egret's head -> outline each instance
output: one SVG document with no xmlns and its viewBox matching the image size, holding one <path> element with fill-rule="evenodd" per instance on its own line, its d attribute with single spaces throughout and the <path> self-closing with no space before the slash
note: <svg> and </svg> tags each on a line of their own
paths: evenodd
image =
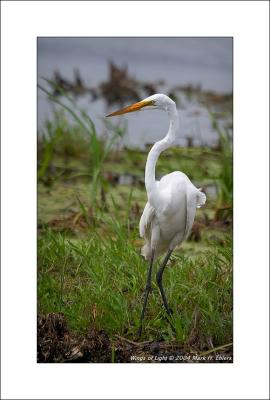
<svg viewBox="0 0 270 400">
<path fill-rule="evenodd" d="M 155 94 L 153 95 L 148 97 L 141 101 L 114 112 L 106 116 L 108 117 L 120 115 L 127 113 L 144 110 L 150 110 L 157 109 L 161 110 L 168 111 L 173 107 L 175 107 L 175 104 L 173 100 L 172 100 L 167 96 L 163 94 Z"/>
</svg>

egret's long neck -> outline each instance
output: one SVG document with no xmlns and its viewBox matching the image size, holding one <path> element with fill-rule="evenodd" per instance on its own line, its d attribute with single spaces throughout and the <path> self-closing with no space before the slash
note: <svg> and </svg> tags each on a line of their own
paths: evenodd
<svg viewBox="0 0 270 400">
<path fill-rule="evenodd" d="M 155 177 L 155 169 L 158 158 L 161 153 L 168 148 L 172 146 L 175 140 L 175 134 L 178 127 L 178 114 L 175 106 L 172 106 L 168 111 L 170 122 L 169 129 L 167 135 L 161 140 L 155 143 L 151 149 L 148 155 L 145 170 L 145 184 L 148 197 L 148 200 L 153 207 L 158 203 L 159 193 L 158 188 Z"/>
</svg>

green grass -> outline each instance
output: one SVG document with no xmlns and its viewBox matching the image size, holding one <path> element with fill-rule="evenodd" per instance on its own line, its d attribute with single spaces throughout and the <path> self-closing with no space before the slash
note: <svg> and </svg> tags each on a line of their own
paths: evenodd
<svg viewBox="0 0 270 400">
<path fill-rule="evenodd" d="M 135 337 L 138 327 L 147 270 L 147 265 L 139 254 L 139 247 L 136 243 L 138 232 L 129 230 L 112 217 L 106 217 L 101 223 L 106 224 L 107 232 L 102 235 L 96 230 L 92 230 L 84 239 L 69 238 L 65 235 L 48 229 L 40 236 L 38 245 L 39 255 L 38 304 L 41 312 L 63 312 L 67 317 L 72 329 L 83 332 L 91 324 L 100 329 L 104 329 L 110 334 L 125 335 L 131 339 Z M 210 339 L 215 346 L 229 342 L 231 338 L 232 318 L 231 248 L 229 237 L 223 246 L 215 246 L 213 250 L 197 253 L 196 258 L 191 259 L 180 251 L 175 253 L 164 275 L 164 283 L 170 304 L 175 312 L 172 320 L 177 332 L 176 338 L 179 343 L 186 343 L 195 329 L 200 337 L 200 345 L 203 350 Z M 161 338 L 172 340 L 174 336 L 168 323 L 165 318 L 165 314 L 157 287 L 154 282 L 153 291 L 150 297 L 145 324 L 144 336 L 147 340 Z M 195 314 L 197 321 L 195 325 Z"/>
<path fill-rule="evenodd" d="M 120 127 L 114 127 L 110 143 L 97 135 L 92 124 L 83 113 L 77 114 L 73 124 L 62 113 L 57 112 L 53 120 L 47 123 L 38 144 L 38 225 L 38 309 L 40 313 L 63 312 L 72 330 L 84 333 L 91 325 L 99 329 L 103 329 L 110 335 L 119 334 L 134 341 L 138 329 L 148 265 L 140 255 L 141 240 L 138 233 L 138 224 L 146 199 L 145 186 L 139 182 L 131 186 L 116 184 L 107 176 L 112 173 L 117 174 L 132 173 L 143 181 L 144 169 L 147 153 L 131 149 L 113 150 L 112 142 L 124 134 Z M 160 176 L 175 170 L 183 170 L 196 185 L 203 186 L 219 184 L 218 199 L 209 196 L 205 207 L 197 211 L 196 222 L 200 235 L 198 239 L 187 240 L 174 254 L 164 273 L 164 286 L 170 305 L 174 312 L 172 322 L 177 333 L 173 332 L 167 320 L 155 279 L 153 279 L 153 290 L 150 296 L 145 319 L 142 340 L 158 340 L 175 341 L 189 349 L 207 351 L 232 342 L 232 236 L 230 219 L 217 221 L 216 216 L 218 207 L 225 205 L 231 207 L 232 198 L 231 173 L 228 165 L 232 162 L 230 148 L 224 141 L 220 151 L 204 148 L 173 148 L 161 155 L 156 173 Z"/>
</svg>

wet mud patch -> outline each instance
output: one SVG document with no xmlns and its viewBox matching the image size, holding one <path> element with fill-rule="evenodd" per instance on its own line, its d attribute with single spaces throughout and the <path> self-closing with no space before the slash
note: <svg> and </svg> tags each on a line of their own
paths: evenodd
<svg viewBox="0 0 270 400">
<path fill-rule="evenodd" d="M 65 316 L 61 313 L 51 313 L 44 315 L 42 314 L 38 315 L 37 326 L 37 362 L 40 363 L 233 363 L 232 346 L 227 346 L 219 351 L 209 351 L 197 353 L 189 350 L 174 343 L 152 341 L 136 342 L 115 334 L 111 339 L 104 330 L 98 330 L 94 327 L 90 327 L 85 335 L 81 335 L 70 331 Z"/>
</svg>

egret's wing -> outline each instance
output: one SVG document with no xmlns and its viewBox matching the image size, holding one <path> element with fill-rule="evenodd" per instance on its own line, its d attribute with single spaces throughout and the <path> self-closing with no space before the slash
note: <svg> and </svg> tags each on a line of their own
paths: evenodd
<svg viewBox="0 0 270 400">
<path fill-rule="evenodd" d="M 196 195 L 193 194 L 195 193 L 186 193 L 186 224 L 185 228 L 184 239 L 186 239 L 189 235 L 191 231 L 193 224 L 195 216 L 196 208 Z"/>
<path fill-rule="evenodd" d="M 155 209 L 147 202 L 144 209 L 143 213 L 140 220 L 139 226 L 140 236 L 145 238 L 148 237 L 151 229 L 151 224 L 155 215 Z"/>
<path fill-rule="evenodd" d="M 196 210 L 196 208 L 199 208 L 205 203 L 206 199 L 206 195 L 198 189 L 199 190 L 193 191 L 187 191 L 186 196 L 186 224 L 184 238 L 186 239 L 189 235 L 191 231 L 194 222 Z"/>
</svg>

